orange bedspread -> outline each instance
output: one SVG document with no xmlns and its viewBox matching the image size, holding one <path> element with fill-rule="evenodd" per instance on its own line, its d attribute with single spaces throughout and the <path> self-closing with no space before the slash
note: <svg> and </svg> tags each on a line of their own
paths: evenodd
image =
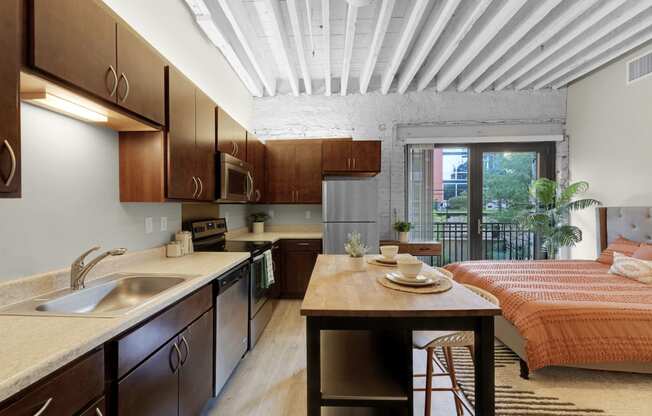
<svg viewBox="0 0 652 416">
<path fill-rule="evenodd" d="M 472 261 L 448 265 L 447 269 L 454 273 L 455 280 L 480 287 L 494 294 L 500 301 L 504 317 L 515 325 L 525 340 L 529 367 L 533 370 L 551 365 L 597 363 L 627 361 L 643 361 L 652 362 L 652 286 L 608 273 L 609 266 L 593 261 Z"/>
</svg>

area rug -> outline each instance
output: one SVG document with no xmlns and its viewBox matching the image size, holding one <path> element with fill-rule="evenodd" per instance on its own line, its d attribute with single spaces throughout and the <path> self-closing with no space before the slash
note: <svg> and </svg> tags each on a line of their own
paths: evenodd
<svg viewBox="0 0 652 416">
<path fill-rule="evenodd" d="M 519 375 L 519 357 L 498 341 L 495 346 L 496 416 L 527 416 L 641 416 L 652 415 L 652 375 L 645 375 L 554 367 L 541 369 L 530 373 L 530 380 L 524 380 Z M 465 348 L 454 348 L 453 353 L 456 371 L 460 385 L 472 405 L 474 400 L 474 369 L 469 351 Z M 439 350 L 435 353 L 443 364 L 443 352 Z"/>
</svg>

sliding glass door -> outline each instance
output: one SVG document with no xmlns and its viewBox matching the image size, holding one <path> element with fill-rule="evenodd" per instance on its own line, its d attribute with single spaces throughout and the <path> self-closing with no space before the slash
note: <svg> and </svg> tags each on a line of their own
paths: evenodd
<svg viewBox="0 0 652 416">
<path fill-rule="evenodd" d="M 473 259 L 527 259 L 536 258 L 538 252 L 536 236 L 520 228 L 516 217 L 529 207 L 528 187 L 531 182 L 540 177 L 554 177 L 554 143 L 501 143 L 497 144 L 476 144 L 448 146 L 424 145 L 410 145 L 407 151 L 407 204 L 408 220 L 415 225 L 410 238 L 419 241 L 441 241 L 444 250 L 438 264 Z"/>
</svg>

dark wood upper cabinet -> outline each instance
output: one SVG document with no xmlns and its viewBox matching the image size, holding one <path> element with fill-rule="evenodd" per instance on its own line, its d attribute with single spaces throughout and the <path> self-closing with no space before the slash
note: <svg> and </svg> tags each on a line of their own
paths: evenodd
<svg viewBox="0 0 652 416">
<path fill-rule="evenodd" d="M 119 105 L 129 110 L 161 125 L 165 123 L 164 102 L 164 72 L 165 64 L 159 55 L 147 43 L 124 24 L 117 23 L 117 42 L 118 82 L 115 96 Z"/>
<path fill-rule="evenodd" d="M 216 167 L 215 160 L 215 141 L 216 135 L 215 103 L 205 94 L 200 90 L 196 88 L 196 96 L 195 111 L 197 167 L 195 173 L 201 186 L 195 199 L 203 201 L 211 201 L 215 200 L 216 183 L 215 182 L 216 177 L 215 172 Z"/>
<path fill-rule="evenodd" d="M 295 171 L 294 167 L 295 155 L 295 144 L 290 141 L 275 141 L 266 143 L 266 171 L 267 191 L 266 198 L 269 203 L 292 203 L 295 191 L 294 186 L 294 177 Z"/>
<path fill-rule="evenodd" d="M 55 8 L 51 0 L 33 0 L 32 31 L 33 45 L 31 59 L 34 67 L 103 99 L 115 102 L 118 77 L 116 50 L 116 19 L 95 0 L 86 1 L 70 0 L 58 0 Z"/>
<path fill-rule="evenodd" d="M 19 77 L 21 54 L 20 56 L 21 20 L 21 0 L 3 0 L 0 4 L 0 48 L 3 58 L 0 67 L 0 197 L 12 197 L 16 198 L 21 196 L 21 151 L 20 128 Z"/>
<path fill-rule="evenodd" d="M 322 167 L 324 172 L 348 172 L 351 168 L 351 139 L 345 140 L 324 140 L 322 147 Z"/>
<path fill-rule="evenodd" d="M 174 199 L 194 199 L 198 191 L 199 187 L 196 177 L 195 105 L 195 86 L 186 77 L 173 67 L 167 67 L 166 72 L 166 80 L 168 95 L 166 114 L 168 132 L 167 137 L 167 197 Z"/>
<path fill-rule="evenodd" d="M 302 203 L 321 203 L 322 199 L 322 168 L 321 164 L 322 160 L 322 145 L 320 140 L 302 140 L 296 142 L 295 149 L 295 187 L 296 191 L 295 202 Z"/>
<path fill-rule="evenodd" d="M 180 368 L 179 395 L 179 416 L 192 416 L 199 415 L 206 402 L 212 397 L 214 365 L 213 342 L 214 326 L 213 321 L 213 310 L 211 309 L 179 335 L 179 346 L 182 356 L 182 364 Z"/>
<path fill-rule="evenodd" d="M 254 190 L 254 202 L 266 202 L 265 181 L 265 145 L 253 135 L 247 132 L 247 139 L 246 143 L 247 149 L 247 161 L 253 168 Z"/>
<path fill-rule="evenodd" d="M 227 113 L 223 109 L 216 107 L 217 119 L 217 150 L 231 155 L 242 160 L 247 160 L 247 154 L 246 140 L 247 134 L 245 129 Z"/>
<path fill-rule="evenodd" d="M 374 175 L 380 172 L 381 166 L 381 141 L 353 141 L 349 139 L 342 140 L 324 140 L 322 148 L 322 168 L 324 174 L 335 174 Z"/>
</svg>

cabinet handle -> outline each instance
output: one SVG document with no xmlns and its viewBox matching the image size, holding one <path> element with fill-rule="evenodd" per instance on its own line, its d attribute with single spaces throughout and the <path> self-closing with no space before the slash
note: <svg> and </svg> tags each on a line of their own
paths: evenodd
<svg viewBox="0 0 652 416">
<path fill-rule="evenodd" d="M 96 411 L 96 415 L 99 416 L 103 416 L 103 415 L 99 408 L 96 408 L 95 411 Z"/>
<path fill-rule="evenodd" d="M 8 177 L 6 181 L 5 182 L 5 186 L 8 187 L 10 186 L 14 178 L 16 170 L 17 163 L 16 158 L 16 156 L 12 147 L 9 141 L 5 139 L 4 141 L 4 145 L 7 149 L 10 155 L 12 165 L 11 166 L 10 172 Z"/>
<path fill-rule="evenodd" d="M 247 201 L 251 201 L 252 199 L 252 195 L 254 191 L 254 181 L 253 177 L 249 171 L 247 171 L 247 176 L 246 174 L 247 182 L 247 186 L 246 193 Z"/>
<path fill-rule="evenodd" d="M 352 159 L 353 163 L 353 169 L 357 168 L 356 167 L 356 158 L 354 158 Z"/>
<path fill-rule="evenodd" d="M 181 353 L 177 343 L 173 343 L 173 347 L 170 351 L 170 357 L 169 359 L 172 372 L 175 373 L 177 372 L 181 364 Z M 176 351 L 177 359 L 177 364 L 175 368 L 173 361 L 172 363 L 172 353 Z"/>
<path fill-rule="evenodd" d="M 186 354 L 184 359 L 180 361 L 180 365 L 183 366 L 189 357 L 190 351 L 189 345 L 184 335 L 181 337 L 181 341 L 185 347 L 186 351 Z"/>
<path fill-rule="evenodd" d="M 347 168 L 350 169 L 351 167 L 351 158 L 348 158 L 347 161 Z"/>
<path fill-rule="evenodd" d="M 53 400 L 53 397 L 50 397 L 44 404 L 34 415 L 35 416 L 39 416 L 43 415 L 46 410 L 49 406 Z"/>
<path fill-rule="evenodd" d="M 309 243 L 301 242 L 303 243 L 297 243 L 298 246 L 308 246 L 311 244 Z"/>
<path fill-rule="evenodd" d="M 256 195 L 256 202 L 259 202 L 261 199 L 262 195 L 259 189 L 256 189 L 255 193 Z"/>
<path fill-rule="evenodd" d="M 112 96 L 116 93 L 119 81 L 118 80 L 118 76 L 116 71 L 113 65 L 109 65 L 108 71 L 113 75 L 114 80 L 112 89 L 109 90 L 110 96 Z"/>
<path fill-rule="evenodd" d="M 198 198 L 202 195 L 203 191 L 203 182 L 201 178 L 199 177 L 197 177 L 197 179 L 199 183 L 199 190 L 197 194 L 196 198 Z"/>
<path fill-rule="evenodd" d="M 130 86 L 128 80 L 124 72 L 120 74 L 120 79 L 124 79 L 126 87 L 125 93 L 123 97 L 118 97 L 121 102 L 125 102 L 129 94 L 130 90 Z"/>
<path fill-rule="evenodd" d="M 232 151 L 234 158 L 237 154 L 237 146 L 236 142 L 233 141 L 232 144 Z"/>
<path fill-rule="evenodd" d="M 195 199 L 197 194 L 198 188 L 198 182 L 196 177 L 194 175 L 192 178 L 194 185 L 194 190 L 193 194 L 192 199 Z"/>
</svg>

